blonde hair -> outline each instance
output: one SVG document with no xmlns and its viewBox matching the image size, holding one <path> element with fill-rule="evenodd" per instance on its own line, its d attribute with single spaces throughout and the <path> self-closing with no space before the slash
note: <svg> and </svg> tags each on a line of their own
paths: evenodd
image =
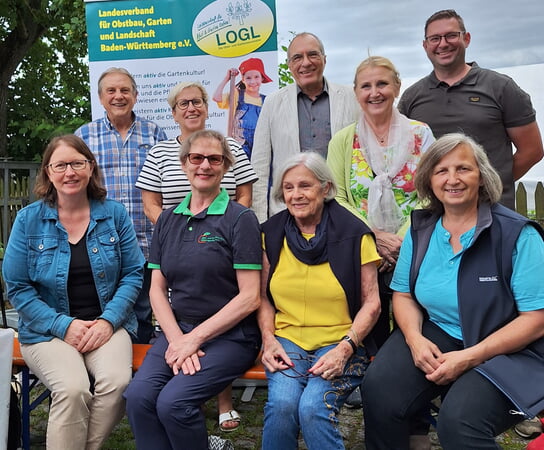
<svg viewBox="0 0 544 450">
<path fill-rule="evenodd" d="M 223 163 L 225 170 L 229 170 L 235 163 L 235 158 L 225 137 L 220 133 L 214 130 L 208 130 L 200 130 L 193 133 L 186 139 L 182 143 L 179 154 L 180 161 L 183 163 L 186 161 L 192 145 L 197 139 L 214 139 L 220 142 L 222 153 L 224 157 L 224 161 Z"/>
<path fill-rule="evenodd" d="M 400 75 L 393 63 L 387 58 L 380 56 L 371 56 L 361 62 L 356 69 L 353 83 L 356 88 L 357 81 L 357 77 L 360 72 L 368 68 L 375 67 L 383 67 L 391 72 L 393 81 L 396 86 L 400 89 L 401 83 Z"/>
<path fill-rule="evenodd" d="M 193 81 L 189 81 L 187 82 L 181 82 L 172 88 L 168 94 L 167 101 L 172 110 L 174 110 L 176 103 L 176 99 L 180 92 L 185 89 L 193 87 L 199 89 L 201 93 L 203 100 L 206 106 L 208 105 L 208 96 L 207 92 L 201 83 Z"/>
</svg>

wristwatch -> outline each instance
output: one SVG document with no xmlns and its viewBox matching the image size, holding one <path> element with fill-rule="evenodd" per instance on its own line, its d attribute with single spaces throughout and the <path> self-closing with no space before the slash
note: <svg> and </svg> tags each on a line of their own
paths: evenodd
<svg viewBox="0 0 544 450">
<path fill-rule="evenodd" d="M 347 341 L 351 346 L 352 348 L 354 353 L 356 353 L 357 349 L 357 346 L 353 340 L 349 335 L 346 335 L 341 339 Z"/>
</svg>

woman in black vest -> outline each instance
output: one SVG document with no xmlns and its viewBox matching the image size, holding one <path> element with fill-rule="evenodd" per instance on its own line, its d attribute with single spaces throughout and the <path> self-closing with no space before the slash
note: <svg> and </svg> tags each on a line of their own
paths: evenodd
<svg viewBox="0 0 544 450">
<path fill-rule="evenodd" d="M 437 396 L 442 396 L 437 432 L 443 449 L 497 449 L 495 437 L 526 417 L 534 416 L 544 408 L 544 289 L 541 281 L 541 264 L 544 259 L 544 232 L 538 225 L 497 203 L 502 190 L 499 176 L 491 166 L 482 147 L 464 134 L 449 134 L 438 139 L 422 158 L 417 170 L 416 189 L 426 209 L 413 211 L 410 232 L 405 237 L 391 286 L 394 291 L 393 310 L 399 327 L 379 351 L 363 382 L 366 449 L 409 449 L 409 422 Z"/>
<path fill-rule="evenodd" d="M 258 316 L 263 340 L 263 363 L 267 369 L 268 399 L 265 409 L 263 449 L 296 449 L 300 430 L 308 448 L 323 450 L 344 448 L 336 414 L 351 391 L 360 384 L 375 347 L 371 333 L 380 311 L 377 277 L 377 265 L 380 260 L 372 234 L 366 225 L 335 201 L 336 185 L 324 159 L 316 153 L 307 152 L 296 155 L 287 161 L 275 180 L 272 192 L 276 200 L 283 201 L 288 207 L 263 224 L 265 254 L 263 260 L 261 303 Z"/>
</svg>

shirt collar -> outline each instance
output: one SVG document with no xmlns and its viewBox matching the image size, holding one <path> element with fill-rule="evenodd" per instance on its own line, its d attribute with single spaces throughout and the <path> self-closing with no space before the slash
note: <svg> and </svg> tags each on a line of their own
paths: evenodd
<svg viewBox="0 0 544 450">
<path fill-rule="evenodd" d="M 322 91 L 317 97 L 321 96 L 323 93 L 327 93 L 328 96 L 329 92 L 328 85 L 326 78 L 324 76 L 323 81 L 323 89 Z M 296 87 L 297 91 L 297 96 L 303 93 L 301 89 L 297 83 Z"/>
<path fill-rule="evenodd" d="M 90 199 L 90 215 L 91 219 L 98 220 L 103 220 L 111 216 L 111 214 L 108 210 L 105 204 L 105 201 L 101 201 L 96 199 Z M 57 205 L 51 205 L 43 199 L 42 202 L 42 217 L 45 219 L 50 219 L 59 220 L 58 209 Z"/>
<path fill-rule="evenodd" d="M 107 113 L 108 112 L 104 111 L 104 115 L 103 120 L 106 126 L 109 130 L 116 130 L 115 126 L 113 125 L 107 115 Z M 136 122 L 136 116 L 134 112 L 131 113 L 132 117 L 132 121 L 131 125 L 130 130 L 135 126 Z"/>
<path fill-rule="evenodd" d="M 225 212 L 228 205 L 229 200 L 229 196 L 227 192 L 223 187 L 217 197 L 213 200 L 209 207 L 205 210 L 207 215 L 223 215 Z M 193 216 L 193 215 L 189 208 L 192 193 L 189 193 L 185 198 L 174 210 L 174 214 L 180 214 L 189 216 Z"/>
<path fill-rule="evenodd" d="M 476 62 L 467 63 L 471 68 L 465 77 L 455 84 L 456 85 L 462 84 L 469 85 L 473 86 L 477 84 L 477 80 L 480 69 Z M 433 88 L 438 88 L 441 84 L 445 84 L 437 78 L 434 71 L 429 75 L 430 87 Z"/>
</svg>

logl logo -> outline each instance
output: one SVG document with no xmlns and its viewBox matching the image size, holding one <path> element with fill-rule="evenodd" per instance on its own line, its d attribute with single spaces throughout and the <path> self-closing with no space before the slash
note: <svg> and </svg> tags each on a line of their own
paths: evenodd
<svg viewBox="0 0 544 450">
<path fill-rule="evenodd" d="M 211 55 L 222 57 L 233 57 L 245 55 L 258 49 L 269 39 L 274 27 L 274 16 L 269 6 L 260 0 L 217 0 L 202 10 L 194 20 L 192 32 L 194 41 L 201 50 Z"/>
</svg>

